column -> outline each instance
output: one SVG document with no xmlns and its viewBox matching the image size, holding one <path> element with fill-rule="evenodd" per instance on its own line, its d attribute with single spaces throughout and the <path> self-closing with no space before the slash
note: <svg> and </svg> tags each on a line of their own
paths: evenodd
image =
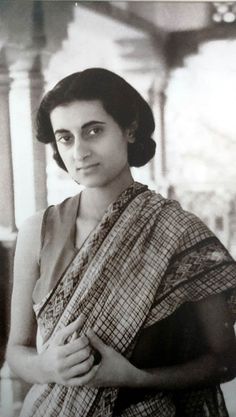
<svg viewBox="0 0 236 417">
<path fill-rule="evenodd" d="M 21 61 L 17 61 L 15 65 L 11 67 L 11 73 L 12 81 L 10 95 L 10 105 L 11 121 L 12 143 L 14 173 L 15 193 L 16 222 L 18 226 L 23 220 L 42 208 L 46 207 L 46 174 L 45 151 L 45 146 L 37 142 L 35 138 L 35 118 L 38 104 L 42 95 L 43 85 L 43 79 L 41 71 L 40 56 L 37 54 L 32 56 L 32 55 Z"/>
<path fill-rule="evenodd" d="M 4 47 L 0 53 L 0 124 L 1 128 L 0 141 L 0 165 L 1 169 L 0 178 L 0 404 L 1 412 L 5 412 L 2 408 L 3 397 L 2 388 L 2 371 L 1 367 L 3 363 L 4 359 L 7 338 L 8 334 L 9 318 L 9 311 L 10 301 L 12 261 L 15 243 L 16 234 L 15 229 L 14 196 L 13 171 L 12 161 L 11 142 L 9 106 L 9 99 L 10 79 L 6 57 L 6 52 Z"/>
<path fill-rule="evenodd" d="M 152 107 L 155 119 L 156 125 L 155 133 L 156 145 L 156 153 L 153 164 L 154 165 L 153 169 L 155 180 L 157 187 L 158 191 L 167 197 L 169 183 L 168 185 L 167 152 L 166 147 L 165 126 L 165 122 L 164 118 L 165 112 L 165 95 L 164 91 L 165 81 L 163 78 L 162 80 L 158 80 L 158 84 L 154 81 L 151 92 L 152 102 Z"/>
<path fill-rule="evenodd" d="M 35 119 L 36 113 L 44 91 L 44 81 L 42 73 L 41 64 L 41 58 L 39 54 L 37 54 L 34 60 L 33 65 L 31 69 L 29 74 L 30 82 L 30 97 L 31 107 L 32 127 L 33 149 L 34 171 L 34 178 L 35 200 L 35 204 L 36 210 L 40 210 L 46 207 L 47 203 L 46 175 L 46 149 L 45 145 L 36 140 L 35 133 Z"/>
<path fill-rule="evenodd" d="M 10 79 L 6 59 L 5 49 L 3 48 L 0 54 L 0 124 L 1 128 L 0 141 L 0 165 L 1 169 L 0 182 L 0 228 L 4 228 L 5 232 L 7 231 L 11 232 L 15 230 L 14 205 L 14 197 L 13 174 L 12 164 L 11 145 L 10 127 L 9 108 L 9 97 Z"/>
</svg>

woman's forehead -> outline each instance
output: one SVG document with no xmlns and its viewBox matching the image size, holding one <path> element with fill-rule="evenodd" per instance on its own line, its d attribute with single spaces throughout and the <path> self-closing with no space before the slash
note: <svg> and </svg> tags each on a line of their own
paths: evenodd
<svg viewBox="0 0 236 417">
<path fill-rule="evenodd" d="M 51 111 L 50 116 L 51 121 L 53 126 L 56 125 L 56 127 L 62 123 L 66 125 L 82 125 L 91 121 L 91 120 L 104 122 L 109 120 L 111 117 L 106 111 L 103 106 L 101 100 L 75 100 L 69 103 L 60 105 L 56 107 Z"/>
</svg>

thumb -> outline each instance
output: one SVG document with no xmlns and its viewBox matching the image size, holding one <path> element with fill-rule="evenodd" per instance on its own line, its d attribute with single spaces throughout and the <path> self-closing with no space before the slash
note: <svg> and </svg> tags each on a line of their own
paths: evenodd
<svg viewBox="0 0 236 417">
<path fill-rule="evenodd" d="M 86 334 L 93 348 L 94 348 L 99 352 L 102 354 L 105 352 L 107 346 L 95 333 L 92 329 L 89 329 Z"/>
</svg>

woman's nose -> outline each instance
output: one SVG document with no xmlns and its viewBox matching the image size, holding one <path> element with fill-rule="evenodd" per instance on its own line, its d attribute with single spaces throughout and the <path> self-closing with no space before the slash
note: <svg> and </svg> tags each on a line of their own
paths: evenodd
<svg viewBox="0 0 236 417">
<path fill-rule="evenodd" d="M 74 150 L 74 159 L 78 161 L 81 160 L 85 159 L 89 154 L 89 151 L 87 146 L 80 138 L 76 138 L 74 143 L 74 147 L 73 152 Z"/>
</svg>

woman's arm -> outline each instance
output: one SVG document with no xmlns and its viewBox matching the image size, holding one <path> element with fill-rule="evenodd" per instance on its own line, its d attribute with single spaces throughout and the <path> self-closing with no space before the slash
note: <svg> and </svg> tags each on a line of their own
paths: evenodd
<svg viewBox="0 0 236 417">
<path fill-rule="evenodd" d="M 121 386 L 141 388 L 142 387 L 153 387 L 159 390 L 166 389 L 178 389 L 187 388 L 191 386 L 201 386 L 223 382 L 233 379 L 236 375 L 236 345 L 234 331 L 232 321 L 223 295 L 216 295 L 193 304 L 204 332 L 208 347 L 208 352 L 197 359 L 175 366 L 154 368 L 152 369 L 139 369 L 135 367 L 121 355 L 109 347 L 103 344 L 101 340 L 91 332 L 87 334 L 91 344 L 100 352 L 102 358 L 100 367 L 97 367 L 97 373 L 88 385 L 93 386 Z"/>
<path fill-rule="evenodd" d="M 38 256 L 40 248 L 40 242 L 41 226 L 43 213 L 37 213 L 36 215 L 26 220 L 22 226 L 18 234 L 14 263 L 14 278 L 11 309 L 11 321 L 10 334 L 6 354 L 6 358 L 13 371 L 28 382 L 38 382 L 41 378 L 38 358 L 35 347 L 36 333 L 36 326 L 32 306 L 32 294 L 36 281 L 39 276 Z"/>
<path fill-rule="evenodd" d="M 18 234 L 14 265 L 14 281 L 12 299 L 10 334 L 6 354 L 7 361 L 14 372 L 23 379 L 30 383 L 37 383 L 58 382 L 66 385 L 70 385 L 70 380 L 74 375 L 86 373 L 90 370 L 93 364 L 93 358 L 87 337 L 84 335 L 80 337 L 73 337 L 69 344 L 67 338 L 80 331 L 84 321 L 84 317 L 81 317 L 73 322 L 57 333 L 49 348 L 39 355 L 36 350 L 36 323 L 33 310 L 32 299 L 32 294 L 36 281 L 39 277 L 39 266 L 38 262 L 41 243 L 40 241 L 42 218 L 43 213 L 38 213 L 26 221 Z"/>
</svg>

